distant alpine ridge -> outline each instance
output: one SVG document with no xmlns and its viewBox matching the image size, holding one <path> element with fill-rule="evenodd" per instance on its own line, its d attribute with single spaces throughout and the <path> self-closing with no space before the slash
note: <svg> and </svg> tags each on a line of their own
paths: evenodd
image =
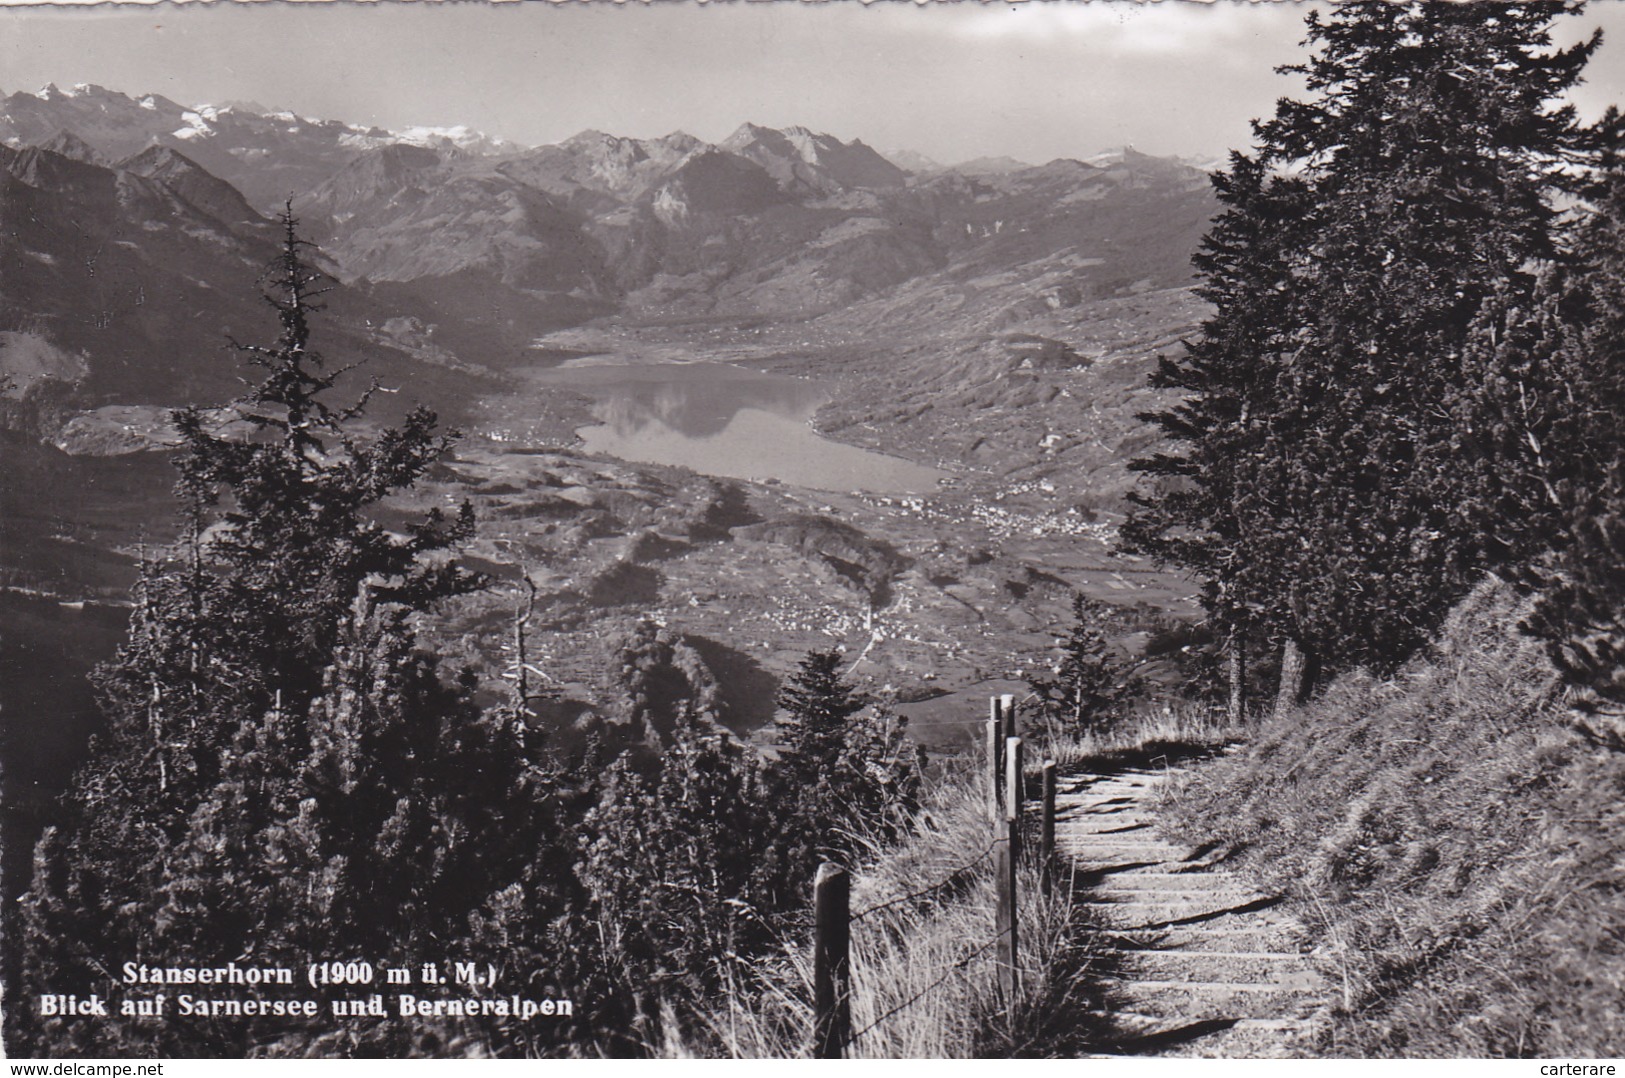
<svg viewBox="0 0 1625 1078">
<path fill-rule="evenodd" d="M 588 130 L 551 146 L 521 147 L 463 127 L 386 130 L 268 110 L 250 103 L 187 107 L 157 95 L 134 97 L 90 84 L 0 97 L 0 212 L 17 225 L 0 235 L 7 275 L 0 287 L 0 371 L 12 377 L 0 421 L 16 423 L 19 395 L 72 408 L 215 396 L 235 374 L 218 356 L 226 332 L 245 339 L 264 318 L 251 287 L 274 239 L 268 216 L 288 201 L 344 286 L 331 299 L 345 319 L 345 345 L 388 355 L 387 369 L 490 373 L 526 360 L 535 337 L 597 317 L 814 316 L 909 288 L 973 294 L 983 282 L 1044 281 L 1050 305 L 1185 282 L 1191 251 L 1213 208 L 1204 171 L 1128 149 L 1088 161 L 1063 159 L 1036 166 L 1000 157 L 950 167 L 796 127 L 777 129 L 747 123 L 716 145 L 681 132 L 642 140 Z"/>
<path fill-rule="evenodd" d="M 485 135 L 466 126 L 417 126 L 395 131 L 303 117 L 251 103 L 184 106 L 160 95 L 133 97 L 89 83 L 62 89 L 52 84 L 34 92 L 16 92 L 0 100 L 0 140 L 13 146 L 42 145 L 99 163 L 121 160 L 153 144 L 183 150 L 195 161 L 240 189 L 252 201 L 265 207 L 291 192 L 310 188 L 365 151 L 392 145 L 407 145 L 496 157 L 591 158 L 600 185 L 627 191 L 637 180 L 706 145 L 680 131 L 660 140 L 638 141 L 587 131 L 559 145 L 531 149 Z M 940 171 L 943 167 L 930 162 L 920 169 L 903 168 L 858 140 L 849 143 L 799 127 L 777 130 L 746 123 L 719 147 L 758 164 L 786 188 L 812 194 L 850 187 L 902 185 L 909 171 Z"/>
</svg>

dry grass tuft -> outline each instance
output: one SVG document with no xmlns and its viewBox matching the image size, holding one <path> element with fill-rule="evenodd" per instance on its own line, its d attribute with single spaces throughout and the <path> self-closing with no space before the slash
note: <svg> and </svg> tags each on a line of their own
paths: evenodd
<svg viewBox="0 0 1625 1078">
<path fill-rule="evenodd" d="M 1083 767 L 1107 764 L 1157 766 L 1182 757 L 1214 751 L 1245 736 L 1248 731 L 1231 723 L 1224 711 L 1188 701 L 1176 701 L 1157 704 L 1117 718 L 1103 726 L 1081 731 L 1061 729 L 1037 731 L 1036 745 L 1038 757 L 1054 759 L 1062 773 Z"/>
</svg>

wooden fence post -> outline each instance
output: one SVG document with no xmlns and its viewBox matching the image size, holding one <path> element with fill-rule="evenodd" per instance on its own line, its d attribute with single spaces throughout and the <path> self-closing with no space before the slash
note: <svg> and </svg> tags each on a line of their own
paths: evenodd
<svg viewBox="0 0 1625 1078">
<path fill-rule="evenodd" d="M 1019 736 L 1019 732 L 1017 724 L 1015 704 L 1015 696 L 1006 693 L 999 698 L 1001 709 L 1003 715 L 1004 735 L 1006 739 Z"/>
<path fill-rule="evenodd" d="M 850 996 L 850 887 L 848 873 L 837 865 L 825 863 L 819 867 L 814 884 L 815 931 L 814 972 L 814 1057 L 822 1059 L 842 1058 L 851 1035 Z"/>
<path fill-rule="evenodd" d="M 1010 737 L 1005 743 L 1006 770 L 1005 777 L 1005 794 L 1006 802 L 1004 815 L 1007 820 L 1020 820 L 1024 801 L 1023 750 L 1023 740 L 1019 737 Z"/>
<path fill-rule="evenodd" d="M 1002 786 L 1004 738 L 998 698 L 991 697 L 991 713 L 987 723 L 987 743 L 989 795 L 989 818 L 995 824 L 1001 823 L 1003 817 L 1001 792 Z"/>
<path fill-rule="evenodd" d="M 1023 747 L 1020 737 L 1012 737 L 1006 741 L 1005 818 L 1005 837 L 999 845 L 996 866 L 998 899 L 996 908 L 998 945 L 1001 987 L 1013 1021 L 1020 989 L 1019 960 L 1018 896 L 1017 883 L 1021 852 L 1021 818 L 1023 799 L 1022 763 Z"/>
<path fill-rule="evenodd" d="M 1040 852 L 1041 892 L 1047 897 L 1051 893 L 1053 885 L 1056 797 L 1056 761 L 1045 760 L 1042 767 L 1042 810 L 1040 840 Z"/>
<path fill-rule="evenodd" d="M 1019 987 L 1017 963 L 1018 951 L 1015 874 L 1017 862 L 1014 839 L 1018 825 L 1007 820 L 1005 837 L 996 844 L 994 865 L 996 888 L 995 958 L 998 969 L 1000 990 L 1007 1006 L 1013 1015 Z"/>
</svg>

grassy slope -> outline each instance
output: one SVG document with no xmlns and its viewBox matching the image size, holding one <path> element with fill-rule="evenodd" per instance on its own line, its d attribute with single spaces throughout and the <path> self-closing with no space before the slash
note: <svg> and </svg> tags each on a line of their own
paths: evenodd
<svg viewBox="0 0 1625 1078">
<path fill-rule="evenodd" d="M 1017 891 L 1024 976 L 1018 1022 L 1013 1027 L 998 991 L 998 971 L 992 946 L 995 891 L 989 854 L 995 831 L 987 817 L 985 786 L 974 753 L 936 779 L 914 821 L 914 832 L 894 846 L 876 841 L 852 883 L 852 1022 L 859 1035 L 849 1051 L 852 1057 L 882 1059 L 1073 1055 L 1086 1048 L 1091 1026 L 1087 1012 L 1102 1005 L 1099 993 L 1076 975 L 1090 955 L 1073 922 L 1078 913 L 1058 888 L 1052 898 L 1039 895 L 1036 866 L 1024 863 Z M 760 962 L 719 998 L 693 1029 L 669 1021 L 654 1051 L 664 1056 L 756 1058 L 798 1057 L 808 1055 L 812 974 L 810 945 L 799 939 L 786 941 L 783 956 Z"/>
<path fill-rule="evenodd" d="M 1358 673 L 1338 679 L 1320 698 L 1259 730 L 1247 750 L 1203 769 L 1167 796 L 1166 813 L 1186 840 L 1232 843 L 1244 864 L 1289 890 L 1319 934 L 1327 970 L 1344 993 L 1327 1051 L 1362 1056 L 1593 1056 L 1625 1053 L 1625 756 L 1595 747 L 1573 731 L 1541 649 L 1516 631 L 1525 609 L 1509 587 L 1489 580 L 1455 610 L 1435 651 L 1386 682 Z"/>
</svg>

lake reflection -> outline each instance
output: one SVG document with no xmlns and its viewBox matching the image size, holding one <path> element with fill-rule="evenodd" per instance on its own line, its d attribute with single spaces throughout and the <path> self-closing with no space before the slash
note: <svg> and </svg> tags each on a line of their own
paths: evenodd
<svg viewBox="0 0 1625 1078">
<path fill-rule="evenodd" d="M 819 489 L 888 492 L 923 492 L 935 489 L 941 471 L 821 438 L 807 423 L 828 396 L 814 382 L 717 363 L 623 365 L 599 364 L 553 368 L 538 375 L 540 381 L 569 386 L 595 397 L 594 414 L 602 423 L 579 430 L 587 449 L 633 461 L 681 465 L 706 474 L 754 480 L 775 479 L 788 484 Z"/>
</svg>

